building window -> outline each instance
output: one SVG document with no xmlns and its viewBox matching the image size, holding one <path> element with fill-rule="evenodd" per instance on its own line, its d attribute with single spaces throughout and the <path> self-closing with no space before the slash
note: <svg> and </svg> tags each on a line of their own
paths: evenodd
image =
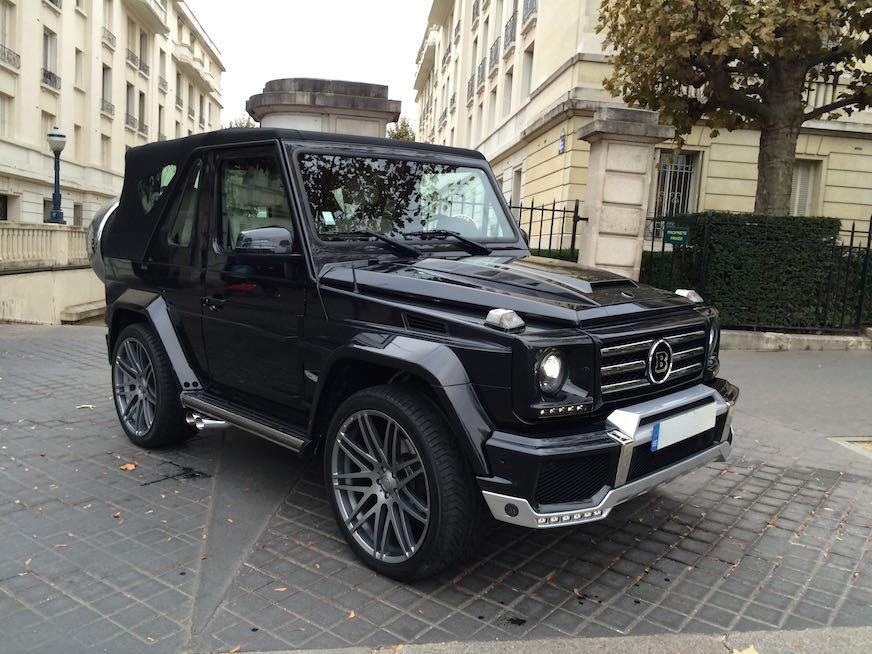
<svg viewBox="0 0 872 654">
<path fill-rule="evenodd" d="M 103 26 L 110 29 L 113 24 L 113 0 L 103 0 Z"/>
<path fill-rule="evenodd" d="M 84 87 L 84 56 L 82 50 L 75 48 L 75 86 L 81 89 Z"/>
<path fill-rule="evenodd" d="M 53 208 L 53 203 L 52 199 L 48 199 L 44 198 L 43 203 L 43 222 L 45 223 L 49 222 L 51 216 L 51 212 Z"/>
<path fill-rule="evenodd" d="M 522 168 L 516 168 L 513 172 L 511 195 L 511 205 L 515 207 L 520 206 L 521 198 L 522 172 Z"/>
<path fill-rule="evenodd" d="M 504 76 L 503 93 L 503 104 L 502 111 L 504 117 L 510 114 L 511 109 L 513 86 L 513 69 L 509 69 Z"/>
<path fill-rule="evenodd" d="M 55 73 L 57 69 L 57 35 L 47 28 L 44 28 L 43 43 L 43 68 L 49 72 Z"/>
<path fill-rule="evenodd" d="M 692 152 L 677 153 L 672 150 L 660 150 L 657 165 L 657 183 L 655 188 L 654 207 L 654 217 L 662 217 L 683 215 L 695 211 L 697 198 L 696 189 L 697 185 L 698 153 Z"/>
<path fill-rule="evenodd" d="M 6 195 L 0 195 L 0 221 L 8 221 L 8 213 L 9 197 Z"/>
<path fill-rule="evenodd" d="M 126 88 L 126 113 L 128 117 L 132 117 L 134 115 L 135 95 L 135 89 L 133 84 L 127 83 Z"/>
<path fill-rule="evenodd" d="M 77 162 L 82 163 L 85 157 L 84 152 L 84 146 L 85 144 L 83 136 L 83 129 L 81 125 L 74 125 L 72 146 L 73 146 L 74 157 Z"/>
<path fill-rule="evenodd" d="M 101 84 L 102 92 L 102 100 L 111 103 L 112 99 L 112 72 L 110 67 L 104 64 L 102 65 L 102 80 Z"/>
<path fill-rule="evenodd" d="M 43 111 L 41 115 L 42 134 L 46 135 L 54 128 L 55 124 L 55 117 L 53 114 Z"/>
<path fill-rule="evenodd" d="M 174 134 L 175 138 L 180 138 L 182 135 L 182 131 L 181 124 L 178 120 L 175 123 L 175 132 Z"/>
<path fill-rule="evenodd" d="M 521 87 L 521 98 L 523 100 L 529 97 L 531 91 L 531 87 L 533 70 L 534 48 L 532 43 L 529 48 L 523 52 Z"/>
<path fill-rule="evenodd" d="M 139 57 L 141 63 L 147 65 L 149 60 L 149 52 L 148 35 L 144 32 L 140 30 L 139 45 Z"/>
<path fill-rule="evenodd" d="M 0 136 L 8 136 L 10 133 L 11 118 L 10 114 L 12 105 L 12 99 L 10 96 L 0 93 Z"/>
<path fill-rule="evenodd" d="M 496 88 L 493 88 L 490 93 L 488 111 L 488 121 L 487 130 L 489 134 L 494 129 L 496 117 L 497 97 L 497 92 Z"/>
<path fill-rule="evenodd" d="M 101 134 L 101 163 L 104 168 L 111 168 L 112 161 L 111 156 L 111 137 L 105 134 Z"/>
<path fill-rule="evenodd" d="M 73 210 L 73 225 L 77 227 L 83 227 L 83 205 L 80 203 L 74 203 Z"/>
<path fill-rule="evenodd" d="M 808 160 L 796 160 L 794 166 L 791 190 L 790 207 L 790 215 L 795 216 L 811 216 L 814 212 L 814 197 L 816 190 L 819 168 L 819 162 Z"/>
<path fill-rule="evenodd" d="M 8 48 L 12 48 L 12 30 L 14 26 L 13 13 L 14 9 L 8 0 L 0 0 L 0 45 Z"/>
</svg>

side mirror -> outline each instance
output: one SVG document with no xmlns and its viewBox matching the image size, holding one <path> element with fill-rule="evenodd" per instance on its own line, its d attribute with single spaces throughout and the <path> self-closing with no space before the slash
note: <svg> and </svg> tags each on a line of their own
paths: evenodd
<svg viewBox="0 0 872 654">
<path fill-rule="evenodd" d="M 530 237 L 528 232 L 526 230 L 522 229 L 520 229 L 523 240 L 529 246 L 530 241 Z"/>
<path fill-rule="evenodd" d="M 271 226 L 243 230 L 238 234 L 234 249 L 234 254 L 252 256 L 263 256 L 288 255 L 292 254 L 292 237 L 290 231 L 283 227 Z"/>
</svg>

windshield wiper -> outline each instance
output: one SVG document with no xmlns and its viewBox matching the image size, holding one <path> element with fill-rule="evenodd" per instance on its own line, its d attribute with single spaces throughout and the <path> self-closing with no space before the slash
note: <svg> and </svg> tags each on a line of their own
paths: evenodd
<svg viewBox="0 0 872 654">
<path fill-rule="evenodd" d="M 351 231 L 322 233 L 321 237 L 346 239 L 351 238 L 364 236 L 374 238 L 386 244 L 397 252 L 416 258 L 420 257 L 421 253 L 417 248 L 377 232 L 369 230 L 353 230 Z"/>
<path fill-rule="evenodd" d="M 491 254 L 492 250 L 486 246 L 452 231 L 436 229 L 438 230 L 433 230 L 410 232 L 405 232 L 404 236 L 418 237 L 422 239 L 431 238 L 454 238 L 469 254 L 487 255 Z"/>
</svg>

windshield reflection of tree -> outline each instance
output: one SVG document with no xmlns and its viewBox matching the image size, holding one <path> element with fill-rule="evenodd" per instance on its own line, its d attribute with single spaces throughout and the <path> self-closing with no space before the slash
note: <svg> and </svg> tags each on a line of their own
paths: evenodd
<svg viewBox="0 0 872 654">
<path fill-rule="evenodd" d="M 481 205 L 484 193 L 483 182 L 476 171 L 448 165 L 404 160 L 393 160 L 340 156 L 304 155 L 300 162 L 307 194 L 319 233 L 342 232 L 368 230 L 390 235 L 420 230 L 452 229 L 451 220 L 464 220 L 478 230 L 471 217 Z"/>
</svg>

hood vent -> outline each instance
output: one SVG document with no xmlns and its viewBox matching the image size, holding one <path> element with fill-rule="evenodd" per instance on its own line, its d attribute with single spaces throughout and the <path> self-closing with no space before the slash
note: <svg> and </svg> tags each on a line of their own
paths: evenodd
<svg viewBox="0 0 872 654">
<path fill-rule="evenodd" d="M 403 319 L 406 330 L 443 335 L 448 335 L 448 326 L 443 321 L 425 316 L 409 314 L 403 314 Z"/>
</svg>

